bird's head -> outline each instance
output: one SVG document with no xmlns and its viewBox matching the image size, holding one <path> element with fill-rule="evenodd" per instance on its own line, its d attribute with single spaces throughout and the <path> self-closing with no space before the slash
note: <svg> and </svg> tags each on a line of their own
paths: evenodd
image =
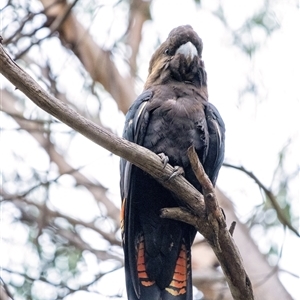
<svg viewBox="0 0 300 300">
<path fill-rule="evenodd" d="M 145 86 L 145 90 L 151 86 L 159 84 L 165 84 L 174 81 L 184 82 L 190 84 L 192 84 L 197 87 L 206 86 L 206 73 L 204 68 L 204 64 L 201 58 L 203 46 L 202 41 L 200 38 L 190 25 L 183 26 L 179 26 L 171 31 L 166 41 L 156 50 L 151 59 L 149 67 L 149 74 Z"/>
</svg>

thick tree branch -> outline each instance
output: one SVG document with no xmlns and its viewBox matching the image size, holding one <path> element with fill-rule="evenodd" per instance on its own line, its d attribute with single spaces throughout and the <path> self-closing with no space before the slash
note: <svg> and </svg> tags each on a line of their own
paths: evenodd
<svg viewBox="0 0 300 300">
<path fill-rule="evenodd" d="M 225 275 L 234 299 L 254 299 L 251 282 L 243 266 L 242 259 L 231 235 L 227 228 L 224 214 L 218 203 L 215 191 L 213 186 L 205 172 L 193 147 L 188 148 L 188 156 L 190 160 L 192 168 L 203 189 L 206 214 L 203 216 L 202 211 L 193 210 L 192 212 L 185 209 L 175 208 L 164 209 L 162 213 L 163 217 L 171 218 L 191 224 L 207 239 L 218 259 Z M 209 230 L 203 230 L 203 224 L 207 222 Z"/>
<path fill-rule="evenodd" d="M 124 158 L 150 174 L 159 181 L 167 188 L 171 189 L 187 202 L 190 207 L 202 209 L 204 214 L 204 203 L 199 193 L 190 183 L 179 176 L 170 181 L 167 180 L 173 172 L 173 168 L 169 165 L 164 169 L 161 161 L 156 154 L 142 147 L 118 137 L 83 117 L 72 109 L 45 91 L 25 72 L 14 62 L 4 50 L 2 44 L 0 47 L 0 72 L 13 84 L 38 106 L 50 114 L 80 133 L 92 141 L 115 154 Z M 190 193 L 189 197 L 185 193 L 188 189 Z"/>
<path fill-rule="evenodd" d="M 4 50 L 2 45 L 0 45 L 0 72 L 13 84 L 33 101 L 38 106 L 99 145 L 131 162 L 154 177 L 164 186 L 169 189 L 185 202 L 187 206 L 200 220 L 197 228 L 209 242 L 219 259 L 230 287 L 234 299 L 253 299 L 251 284 L 248 277 L 244 271 L 238 251 L 230 234 L 226 228 L 226 224 L 214 196 L 214 192 L 204 184 L 204 193 L 206 197 L 206 203 L 210 203 L 208 212 L 205 208 L 203 197 L 190 183 L 181 176 L 168 180 L 174 169 L 168 164 L 165 169 L 158 156 L 149 150 L 118 137 L 107 131 L 90 121 L 84 118 L 76 112 L 45 91 L 26 73 L 12 60 Z M 219 218 L 215 221 L 213 217 Z M 210 225 L 213 224 L 213 230 Z M 206 217 L 207 211 L 209 216 Z"/>
</svg>

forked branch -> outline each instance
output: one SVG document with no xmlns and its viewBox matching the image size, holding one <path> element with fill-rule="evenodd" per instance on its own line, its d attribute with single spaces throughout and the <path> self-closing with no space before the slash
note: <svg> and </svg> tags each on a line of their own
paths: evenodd
<svg viewBox="0 0 300 300">
<path fill-rule="evenodd" d="M 188 148 L 188 156 L 193 170 L 203 189 L 203 193 L 205 205 L 205 215 L 202 210 L 196 210 L 177 208 L 167 208 L 162 211 L 162 216 L 168 218 L 174 219 L 191 224 L 205 237 L 211 246 L 219 261 L 229 286 L 232 295 L 234 299 L 254 299 L 251 282 L 243 266 L 242 259 L 232 237 L 233 228 L 231 225 L 231 233 L 227 228 L 224 213 L 218 203 L 214 187 L 206 174 L 193 147 Z"/>
</svg>

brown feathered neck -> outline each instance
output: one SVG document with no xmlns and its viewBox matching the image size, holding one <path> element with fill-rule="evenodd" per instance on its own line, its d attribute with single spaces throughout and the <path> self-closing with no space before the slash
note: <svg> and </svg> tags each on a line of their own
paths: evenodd
<svg viewBox="0 0 300 300">
<path fill-rule="evenodd" d="M 155 52 L 150 60 L 149 69 L 149 74 L 145 86 L 145 90 L 157 85 L 159 85 L 179 82 L 192 85 L 198 89 L 205 89 L 206 91 L 207 79 L 204 64 L 201 58 L 203 46 L 202 41 L 200 38 L 190 25 L 183 26 L 179 26 L 171 31 L 167 39 Z"/>
</svg>

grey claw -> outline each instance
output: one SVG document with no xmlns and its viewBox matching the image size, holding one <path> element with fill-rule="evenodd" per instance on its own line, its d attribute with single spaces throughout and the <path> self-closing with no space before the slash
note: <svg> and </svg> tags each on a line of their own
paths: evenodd
<svg viewBox="0 0 300 300">
<path fill-rule="evenodd" d="M 170 180 L 180 175 L 183 175 L 184 177 L 185 173 L 183 168 L 179 166 L 175 166 L 173 170 L 173 172 L 169 178 L 167 179 Z"/>
<path fill-rule="evenodd" d="M 167 157 L 164 153 L 159 153 L 158 155 L 160 158 L 163 164 L 163 168 L 165 168 L 169 161 L 168 155 Z"/>
</svg>

